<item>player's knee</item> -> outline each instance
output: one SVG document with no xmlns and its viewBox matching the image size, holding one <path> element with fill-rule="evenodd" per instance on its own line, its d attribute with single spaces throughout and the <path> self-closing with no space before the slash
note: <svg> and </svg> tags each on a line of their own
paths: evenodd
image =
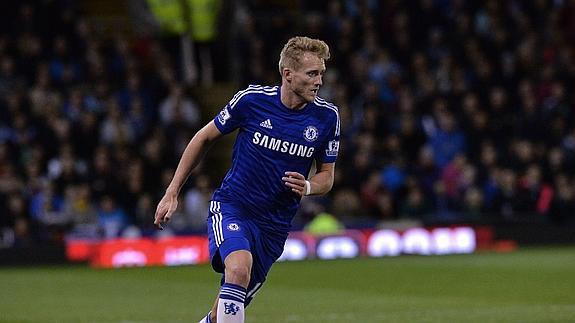
<svg viewBox="0 0 575 323">
<path fill-rule="evenodd" d="M 230 283 L 242 286 L 242 287 L 247 288 L 250 280 L 250 270 L 249 266 L 241 264 L 234 264 L 232 265 L 226 266 L 225 273 L 225 279 L 226 283 Z"/>
</svg>

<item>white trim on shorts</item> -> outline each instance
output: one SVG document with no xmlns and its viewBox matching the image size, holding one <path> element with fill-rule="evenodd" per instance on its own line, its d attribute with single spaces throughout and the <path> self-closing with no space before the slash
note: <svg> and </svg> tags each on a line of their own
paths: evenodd
<svg viewBox="0 0 575 323">
<path fill-rule="evenodd" d="M 214 233 L 214 238 L 217 248 L 223 243 L 224 239 L 222 225 L 223 216 L 220 210 L 220 202 L 216 201 L 210 201 L 210 211 L 213 215 L 211 221 L 212 219 L 212 229 Z"/>
</svg>

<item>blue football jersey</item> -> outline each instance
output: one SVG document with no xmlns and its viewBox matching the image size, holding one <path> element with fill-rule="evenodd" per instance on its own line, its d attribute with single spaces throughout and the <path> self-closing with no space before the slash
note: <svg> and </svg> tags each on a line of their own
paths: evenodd
<svg viewBox="0 0 575 323">
<path fill-rule="evenodd" d="M 318 97 L 313 103 L 309 103 L 299 110 L 288 109 L 280 100 L 280 87 L 250 85 L 247 89 L 238 92 L 214 119 L 215 124 L 222 134 L 227 134 L 239 128 L 233 150 L 232 165 L 219 188 L 214 192 L 214 200 L 236 203 L 247 210 L 246 215 L 263 227 L 276 231 L 288 231 L 301 199 L 281 180 L 286 171 L 295 171 L 307 176 L 314 160 L 324 163 L 332 163 L 336 161 L 339 147 L 340 125 L 338 110 L 336 106 Z"/>
</svg>

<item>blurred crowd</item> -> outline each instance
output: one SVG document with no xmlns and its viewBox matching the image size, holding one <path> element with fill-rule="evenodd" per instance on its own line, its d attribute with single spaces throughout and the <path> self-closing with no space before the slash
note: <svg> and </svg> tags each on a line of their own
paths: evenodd
<svg viewBox="0 0 575 323">
<path fill-rule="evenodd" d="M 228 48 L 231 67 L 227 78 L 238 83 L 238 90 L 250 83 L 278 84 L 277 60 L 284 41 L 296 34 L 324 39 L 330 45 L 332 56 L 320 95 L 339 106 L 342 123 L 341 148 L 334 189 L 328 196 L 307 200 L 296 223 L 304 225 L 315 214 L 326 210 L 349 225 L 406 218 L 432 223 L 531 221 L 575 224 L 575 97 L 569 92 L 575 85 L 575 1 L 497 1 L 425 0 L 415 1 L 333 0 L 303 2 L 287 11 L 280 5 L 263 5 L 258 1 L 238 1 L 230 23 Z M 105 238 L 151 234 L 154 209 L 187 142 L 204 121 L 212 118 L 183 84 L 173 56 L 158 37 L 125 38 L 121 35 L 104 36 L 68 1 L 18 2 L 17 10 L 3 10 L 0 29 L 0 245 L 27 245 L 61 241 L 67 237 Z M 176 233 L 204 232 L 209 199 L 216 181 L 200 171 L 193 175 L 182 194 L 179 213 L 171 227 Z"/>
<path fill-rule="evenodd" d="M 69 1 L 41 1 L 33 3 L 21 3 L 0 21 L 0 215 L 1 235 L 5 245 L 23 245 L 61 241 L 68 236 L 90 238 L 145 234 L 150 231 L 156 203 L 166 187 L 181 152 L 202 121 L 202 110 L 178 79 L 171 58 L 156 40 L 130 41 L 119 35 L 111 39 L 103 37 Z M 182 207 L 187 215 L 174 223 L 174 229 L 190 230 L 205 226 L 206 207 L 212 188 L 207 176 L 194 176 L 193 185 L 183 193 Z"/>
</svg>

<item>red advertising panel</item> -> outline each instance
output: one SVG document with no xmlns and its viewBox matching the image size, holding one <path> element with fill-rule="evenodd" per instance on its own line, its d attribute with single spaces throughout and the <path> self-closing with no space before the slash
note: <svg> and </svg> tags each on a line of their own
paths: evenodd
<svg viewBox="0 0 575 323">
<path fill-rule="evenodd" d="M 137 239 L 133 240 L 123 239 L 118 239 L 101 242 L 98 251 L 92 259 L 91 266 L 98 267 L 122 267 L 143 266 L 147 266 L 160 264 L 159 258 L 153 241 L 148 239 Z"/>
<path fill-rule="evenodd" d="M 160 261 L 162 265 L 172 266 L 179 265 L 190 265 L 194 264 L 209 263 L 208 239 L 204 237 L 175 237 L 173 238 L 168 238 L 156 241 L 156 245 L 157 253 L 160 257 Z"/>
<path fill-rule="evenodd" d="M 84 240 L 67 240 L 66 243 L 66 253 L 68 261 L 77 262 L 89 261 L 97 250 L 101 242 L 100 241 Z"/>
</svg>

